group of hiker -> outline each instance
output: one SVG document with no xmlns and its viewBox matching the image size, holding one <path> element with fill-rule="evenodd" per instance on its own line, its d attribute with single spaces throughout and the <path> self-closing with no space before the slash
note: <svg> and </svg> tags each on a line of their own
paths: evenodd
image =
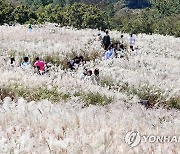
<svg viewBox="0 0 180 154">
<path fill-rule="evenodd" d="M 77 67 L 83 66 L 84 68 L 82 73 L 79 78 L 82 80 L 89 81 L 91 81 L 91 83 L 98 84 L 100 80 L 99 79 L 99 70 L 98 68 L 94 69 L 94 71 L 88 69 L 84 67 L 85 61 L 83 56 L 76 56 L 69 62 L 67 62 L 67 66 L 71 71 L 76 70 L 79 68 Z M 47 68 L 48 68 L 47 64 L 42 60 L 41 61 L 39 57 L 36 57 L 35 61 L 36 62 L 32 65 L 29 59 L 29 57 L 25 56 L 20 64 L 20 66 L 22 69 L 27 70 L 31 68 L 32 68 L 33 65 L 35 71 L 34 72 L 40 75 L 43 75 L 48 72 Z M 14 57 L 11 57 L 10 60 L 10 65 L 13 67 L 17 66 Z"/>
<path fill-rule="evenodd" d="M 101 33 L 98 33 L 98 35 L 97 40 L 101 42 L 105 51 L 105 60 L 107 60 L 111 58 L 118 57 L 118 55 L 120 55 L 119 58 L 123 57 L 123 54 L 121 53 L 125 52 L 126 42 L 123 35 L 121 35 L 118 43 L 111 43 L 111 41 L 108 30 L 107 32 L 106 30 L 106 34 L 103 38 L 101 35 Z M 22 69 L 26 69 L 31 67 L 32 66 L 34 67 L 36 73 L 40 74 L 41 75 L 45 74 L 48 71 L 46 63 L 38 57 L 36 57 L 35 62 L 33 65 L 30 63 L 29 58 L 28 56 L 27 56 L 23 58 L 23 60 L 20 65 Z M 94 83 L 98 83 L 99 81 L 99 69 L 97 68 L 93 70 L 95 71 L 89 70 L 86 68 L 85 67 L 80 77 L 81 80 L 89 80 L 93 82 Z M 74 58 L 67 62 L 67 68 L 71 70 L 72 71 L 76 71 L 80 66 L 84 67 L 84 65 L 86 62 L 83 56 L 81 55 L 79 56 L 75 56 Z M 135 40 L 132 33 L 131 35 L 130 33 L 129 43 L 129 47 L 131 51 L 134 51 L 134 48 Z M 15 63 L 15 58 L 13 57 L 11 58 L 10 59 L 10 64 L 13 66 Z M 31 29 L 31 26 L 28 28 Z"/>
<path fill-rule="evenodd" d="M 22 69 L 27 69 L 31 68 L 31 66 L 35 67 L 34 68 L 36 73 L 41 74 L 39 75 L 43 75 L 47 70 L 45 69 L 46 63 L 43 61 L 39 59 L 41 58 L 37 57 L 36 56 L 35 63 L 33 64 L 32 66 L 30 62 L 29 59 L 28 55 L 27 57 L 26 55 L 23 59 L 23 60 L 20 65 Z M 11 66 L 15 66 L 15 59 L 16 58 L 12 57 L 10 59 L 10 64 Z"/>
<path fill-rule="evenodd" d="M 75 57 L 71 60 L 68 62 L 67 63 L 67 68 L 71 70 L 72 71 L 73 71 L 77 70 L 80 66 L 84 67 L 83 69 L 83 71 L 81 75 L 80 74 L 80 79 L 83 80 L 87 81 L 88 80 L 95 84 L 99 83 L 99 69 L 96 68 L 96 69 L 93 70 L 95 71 L 89 70 L 86 68 L 85 69 L 84 65 L 86 62 L 83 56 L 77 56 Z"/>
<path fill-rule="evenodd" d="M 80 66 L 86 63 L 85 62 L 85 61 L 83 56 L 77 56 L 75 57 L 71 60 L 68 62 L 67 61 L 67 66 L 70 70 L 74 70 Z"/>
<path fill-rule="evenodd" d="M 123 35 L 121 35 L 119 41 L 115 43 L 111 43 L 111 39 L 110 38 L 109 33 L 110 32 L 106 31 L 106 34 L 103 38 L 101 34 L 102 33 L 98 33 L 97 40 L 101 42 L 102 44 L 103 49 L 104 47 L 105 53 L 105 58 L 106 60 L 111 58 L 118 57 L 120 58 L 125 56 L 126 55 L 127 57 L 127 53 L 124 53 L 128 50 L 125 51 L 127 44 L 127 40 L 126 42 Z M 130 52 L 133 52 L 134 51 L 135 39 L 133 36 L 133 34 L 130 34 L 129 40 L 129 44 Z"/>
<path fill-rule="evenodd" d="M 95 71 L 89 70 L 86 68 L 84 68 L 84 70 L 80 77 L 81 80 L 88 80 L 95 84 L 98 84 L 100 80 L 99 75 L 99 69 L 97 68 L 93 70 Z"/>
<path fill-rule="evenodd" d="M 110 38 L 109 33 L 110 32 L 106 31 L 106 34 L 103 38 L 100 32 L 98 33 L 97 37 L 97 41 L 101 42 L 103 47 L 105 51 L 105 60 L 107 60 L 111 58 L 118 57 L 120 58 L 125 57 L 129 60 L 125 49 L 126 47 L 126 42 L 123 35 L 121 35 L 118 43 L 111 43 L 111 39 Z M 99 79 L 99 69 L 96 68 L 94 71 L 90 70 L 89 70 L 86 68 L 84 68 L 84 70 L 80 78 L 83 80 L 90 80 L 93 82 L 94 82 L 98 83 Z M 79 66 L 84 66 L 84 65 L 86 62 L 83 56 L 81 55 L 82 56 L 77 56 L 73 58 L 73 59 L 68 62 L 67 61 L 67 66 L 71 71 L 76 70 L 77 70 Z M 134 51 L 135 37 L 134 39 L 133 34 L 130 34 L 129 43 L 129 47 L 131 51 Z"/>
</svg>

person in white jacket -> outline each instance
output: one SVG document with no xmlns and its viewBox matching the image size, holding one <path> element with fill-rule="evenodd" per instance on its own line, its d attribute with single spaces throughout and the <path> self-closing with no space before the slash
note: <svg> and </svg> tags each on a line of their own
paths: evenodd
<svg viewBox="0 0 180 154">
<path fill-rule="evenodd" d="M 134 50 L 135 38 L 134 39 L 133 34 L 130 34 L 129 42 L 130 48 L 133 52 Z"/>
</svg>

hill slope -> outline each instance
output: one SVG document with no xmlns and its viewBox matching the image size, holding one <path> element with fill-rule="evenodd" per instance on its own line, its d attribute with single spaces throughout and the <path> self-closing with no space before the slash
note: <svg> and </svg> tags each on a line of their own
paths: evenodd
<svg viewBox="0 0 180 154">
<path fill-rule="evenodd" d="M 148 140 L 146 144 L 142 137 L 141 142 L 136 148 L 130 148 L 125 141 L 126 134 L 130 131 L 139 131 L 141 135 L 157 135 L 168 136 L 179 135 L 179 130 L 180 112 L 172 107 L 178 108 L 180 103 L 180 91 L 179 86 L 180 80 L 179 76 L 180 72 L 179 53 L 179 38 L 168 36 L 140 34 L 134 37 L 136 38 L 135 51 L 129 57 L 129 61 L 125 58 L 116 58 L 108 60 L 104 60 L 104 51 L 101 46 L 100 42 L 96 40 L 98 31 L 90 29 L 83 30 L 79 30 L 68 28 L 60 28 L 56 25 L 49 24 L 33 27 L 32 32 L 28 31 L 28 26 L 1 26 L 0 29 L 0 93 L 0 125 L 0 151 L 3 153 L 92 153 L 138 153 L 166 153 L 178 153 L 179 149 L 179 144 L 175 142 L 167 143 L 151 143 L 153 140 Z M 89 77 L 82 81 L 81 76 L 84 66 L 80 66 L 77 71 L 72 72 L 64 69 L 67 61 L 77 55 L 83 55 L 87 61 L 85 67 L 92 70 L 99 67 L 100 73 L 100 82 L 95 83 Z M 22 69 L 20 64 L 24 56 L 29 56 L 32 66 L 36 55 L 52 65 L 48 73 L 42 76 L 35 73 L 33 67 Z M 148 99 L 154 105 L 153 108 L 148 109 L 137 103 L 142 99 Z M 113 40 L 118 40 L 121 33 L 116 31 L 111 31 L 110 35 Z M 10 65 L 9 58 L 13 56 L 16 61 L 15 65 Z M 128 34 L 124 34 L 126 42 L 128 42 Z M 164 106 L 172 109 L 168 110 L 158 106 Z"/>
</svg>

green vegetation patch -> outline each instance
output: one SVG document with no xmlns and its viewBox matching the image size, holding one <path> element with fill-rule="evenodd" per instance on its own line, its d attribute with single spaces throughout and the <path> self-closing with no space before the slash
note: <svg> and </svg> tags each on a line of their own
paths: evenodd
<svg viewBox="0 0 180 154">
<path fill-rule="evenodd" d="M 102 106 L 110 104 L 113 100 L 113 97 L 109 97 L 105 95 L 101 95 L 100 93 L 94 93 L 90 92 L 90 93 L 85 94 L 82 96 L 81 96 L 82 98 L 85 102 L 85 106 L 94 105 L 98 105 Z"/>
<path fill-rule="evenodd" d="M 19 97 L 22 97 L 28 101 L 37 101 L 46 99 L 56 103 L 57 102 L 62 101 L 60 100 L 66 101 L 72 97 L 72 96 L 71 94 L 67 93 L 59 93 L 56 88 L 48 89 L 44 87 L 34 88 L 30 88 L 16 85 L 12 85 L 5 88 L 6 87 L 0 87 L 0 99 L 2 100 L 6 97 L 10 97 L 11 99 L 15 99 Z M 76 97 L 78 97 L 84 101 L 85 105 L 85 106 L 94 105 L 98 105 L 103 106 L 109 104 L 113 101 L 113 98 L 111 97 L 106 96 L 99 93 L 95 93 L 89 92 L 91 93 L 76 92 L 76 93 L 72 95 Z"/>
<path fill-rule="evenodd" d="M 16 85 L 11 86 L 4 88 L 6 87 L 1 87 L 0 90 L 0 96 L 1 100 L 5 98 L 5 97 L 9 97 L 13 99 L 17 98 L 18 97 L 22 97 L 27 100 L 30 101 L 36 101 L 46 99 L 55 102 L 59 102 L 57 101 L 63 100 L 65 101 L 70 98 L 70 94 L 60 93 L 59 94 L 55 88 L 49 89 L 48 89 L 44 87 L 34 88 L 35 89 Z"/>
<path fill-rule="evenodd" d="M 179 97 L 177 96 L 175 97 L 173 97 L 168 100 L 167 103 L 168 108 L 173 108 L 180 109 L 180 95 Z"/>
</svg>

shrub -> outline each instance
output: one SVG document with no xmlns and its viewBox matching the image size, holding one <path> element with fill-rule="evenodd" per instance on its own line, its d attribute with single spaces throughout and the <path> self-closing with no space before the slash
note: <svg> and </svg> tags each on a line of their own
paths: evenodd
<svg viewBox="0 0 180 154">
<path fill-rule="evenodd" d="M 59 102 L 57 101 L 63 100 L 65 101 L 70 98 L 70 94 L 66 93 L 58 93 L 56 89 L 57 88 L 54 88 L 50 89 L 50 90 L 45 87 L 35 88 L 37 89 L 33 88 L 31 89 L 27 87 L 15 85 L 11 85 L 11 86 L 4 88 L 0 88 L 0 94 L 1 100 L 8 96 L 9 97 L 11 97 L 13 99 L 18 97 L 22 97 L 29 101 L 34 101 L 46 99 L 50 100 L 54 102 Z"/>
<path fill-rule="evenodd" d="M 106 105 L 110 104 L 113 100 L 113 98 L 112 97 L 108 97 L 104 95 L 102 95 L 99 93 L 95 93 L 89 92 L 91 93 L 85 94 L 83 95 L 82 98 L 85 102 L 86 107 L 87 106 L 92 105 Z"/>
<path fill-rule="evenodd" d="M 180 97 L 174 97 L 170 98 L 167 102 L 167 107 L 169 108 L 173 108 L 180 109 Z"/>
<path fill-rule="evenodd" d="M 10 88 L 0 87 L 0 100 L 2 100 L 6 97 L 11 97 L 9 98 L 13 99 L 17 96 L 16 95 Z"/>
</svg>

